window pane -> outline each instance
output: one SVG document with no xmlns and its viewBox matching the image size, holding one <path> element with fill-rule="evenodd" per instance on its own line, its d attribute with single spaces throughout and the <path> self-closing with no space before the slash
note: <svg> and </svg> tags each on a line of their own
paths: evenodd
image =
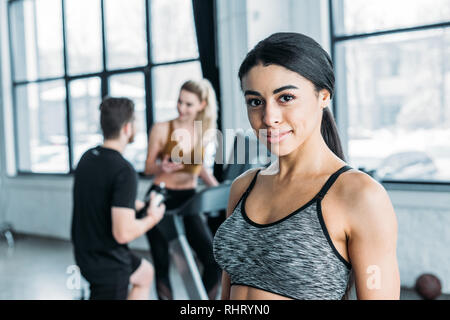
<svg viewBox="0 0 450 320">
<path fill-rule="evenodd" d="M 145 82 L 143 73 L 130 73 L 111 76 L 109 80 L 110 96 L 119 97 L 124 97 L 132 99 L 135 104 L 136 130 L 136 135 L 133 143 L 127 146 L 124 155 L 134 166 L 137 171 L 143 171 L 144 169 L 147 150 L 147 138 L 145 98 Z"/>
<path fill-rule="evenodd" d="M 152 71 L 153 97 L 153 113 L 155 122 L 160 122 L 169 120 L 178 117 L 177 106 L 178 95 L 180 88 L 185 81 L 192 79 L 202 79 L 202 73 L 200 63 L 196 61 L 196 62 L 161 66 L 153 68 Z"/>
<path fill-rule="evenodd" d="M 36 84 L 32 84 L 16 87 L 16 123 L 18 135 L 17 141 L 19 152 L 19 170 L 24 171 L 42 173 L 66 173 L 69 171 L 68 164 L 68 153 L 66 127 L 66 113 L 65 102 L 66 94 L 65 85 L 63 80 L 58 80 Z"/>
<path fill-rule="evenodd" d="M 147 41 L 146 37 L 145 4 L 145 0 L 105 0 L 105 17 L 107 48 L 107 69 L 118 69 L 139 66 L 147 65 Z"/>
<path fill-rule="evenodd" d="M 68 72 L 71 74 L 87 73 L 100 71 L 102 67 L 102 49 L 101 26 L 100 0 L 65 0 L 66 31 L 66 38 L 68 57 Z"/>
<path fill-rule="evenodd" d="M 101 90 L 101 82 L 100 78 L 90 78 L 88 79 L 81 79 L 70 82 L 71 123 L 73 147 L 73 162 L 72 166 L 76 167 L 80 158 L 84 152 L 90 148 L 102 143 L 102 134 L 100 126 L 100 117 L 99 107 L 101 100 L 100 96 Z"/>
<path fill-rule="evenodd" d="M 196 36 L 193 17 L 192 0 L 151 0 L 151 7 L 152 53 L 152 60 L 157 63 L 194 58 L 198 57 L 197 41 Z"/>
<path fill-rule="evenodd" d="M 61 0 L 53 0 L 39 1 L 26 0 L 22 1 L 16 1 L 10 4 L 11 14 L 11 29 L 13 52 L 15 81 L 26 80 L 33 80 L 39 78 L 45 78 L 62 76 L 64 72 L 61 4 Z"/>
<path fill-rule="evenodd" d="M 345 34 L 365 33 L 383 30 L 409 27 L 450 21 L 450 1 L 446 0 L 379 0 L 375 1 L 359 0 L 333 0 L 333 9 L 335 25 L 335 32 L 340 35 Z"/>
<path fill-rule="evenodd" d="M 349 156 L 353 165 L 377 170 L 378 177 L 385 179 L 418 180 L 450 180 L 450 28 L 418 32 L 399 33 L 395 35 L 372 37 L 367 39 L 341 42 L 337 46 L 338 65 L 346 67 L 338 70 L 338 85 L 347 90 L 338 92 L 339 101 L 338 106 L 348 106 L 348 116 Z"/>
</svg>

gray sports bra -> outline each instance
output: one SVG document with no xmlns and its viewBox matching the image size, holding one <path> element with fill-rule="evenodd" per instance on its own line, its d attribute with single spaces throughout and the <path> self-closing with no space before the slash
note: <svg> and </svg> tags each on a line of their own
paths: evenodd
<svg viewBox="0 0 450 320">
<path fill-rule="evenodd" d="M 338 253 L 331 240 L 323 220 L 321 209 L 321 201 L 331 186 L 342 173 L 352 168 L 348 166 L 344 166 L 330 177 L 317 195 L 309 202 L 280 220 L 267 224 L 258 224 L 249 219 L 245 211 L 245 202 L 255 183 L 260 170 L 258 170 L 249 186 L 239 201 L 231 215 L 221 224 L 214 237 L 213 247 L 215 259 L 222 269 L 230 275 L 231 285 L 243 285 L 260 289 L 294 299 L 341 299 L 345 293 L 351 269 L 351 265 Z"/>
</svg>

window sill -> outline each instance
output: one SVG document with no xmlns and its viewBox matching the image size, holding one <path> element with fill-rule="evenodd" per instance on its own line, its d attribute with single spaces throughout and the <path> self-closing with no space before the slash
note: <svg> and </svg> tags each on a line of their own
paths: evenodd
<svg viewBox="0 0 450 320">
<path fill-rule="evenodd" d="M 450 182 L 433 182 L 405 181 L 383 180 L 380 182 L 387 191 L 412 191 L 435 192 L 450 192 Z M 56 182 L 58 186 L 60 181 L 62 183 L 73 180 L 74 174 L 72 173 L 63 174 L 55 173 L 42 173 L 20 172 L 16 175 L 7 177 L 8 184 L 15 185 L 23 183 L 30 184 L 37 182 L 41 185 L 48 183 L 46 186 L 47 187 Z M 142 172 L 138 172 L 139 180 L 151 181 L 155 177 L 146 175 Z M 202 184 L 200 178 L 199 185 Z"/>
<path fill-rule="evenodd" d="M 400 181 L 385 180 L 379 182 L 384 186 L 386 190 L 391 191 L 414 191 L 435 192 L 450 192 L 450 182 L 429 182 L 407 181 Z"/>
</svg>

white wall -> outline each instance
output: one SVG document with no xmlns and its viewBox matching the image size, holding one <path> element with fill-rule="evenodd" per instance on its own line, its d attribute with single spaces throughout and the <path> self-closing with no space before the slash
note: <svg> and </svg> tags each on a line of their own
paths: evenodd
<svg viewBox="0 0 450 320">
<path fill-rule="evenodd" d="M 237 79 L 237 70 L 251 43 L 279 29 L 301 32 L 311 36 L 323 45 L 325 49 L 329 48 L 328 39 L 328 17 L 326 11 L 326 0 L 284 0 L 277 7 L 278 2 L 265 0 L 265 6 L 259 6 L 262 11 L 277 12 L 273 16 L 261 11 L 258 22 L 265 27 L 255 28 L 257 21 L 247 21 L 247 6 L 243 0 L 218 0 L 218 9 L 219 55 L 222 87 L 223 123 L 223 128 L 248 128 L 244 102 Z M 0 206 L 0 222 L 4 213 L 17 232 L 21 232 L 69 239 L 72 202 L 71 194 L 73 181 L 71 177 L 53 177 L 31 176 L 7 177 L 7 166 L 11 167 L 14 161 L 6 163 L 6 158 L 11 158 L 13 150 L 10 95 L 8 68 L 7 50 L 5 40 L 5 0 L 0 0 L 0 48 L 2 55 L 0 70 L 3 76 L 1 80 L 0 119 L 0 177 L 4 183 L 0 186 L 3 197 Z M 412 287 L 417 276 L 425 272 L 433 272 L 442 280 L 444 292 L 450 293 L 450 234 L 450 198 L 448 192 L 398 191 L 389 191 L 398 218 L 399 230 L 397 251 L 402 285 Z M 131 244 L 132 248 L 148 248 L 143 237 Z M 149 181 L 141 181 L 138 195 L 143 196 Z M 248 22 L 256 33 L 247 35 L 247 26 Z M 274 28 L 269 26 L 271 20 L 277 21 Z M 287 11 L 287 18 L 283 15 Z"/>
<path fill-rule="evenodd" d="M 247 0 L 248 36 L 248 49 L 252 48 L 261 40 L 275 32 L 301 32 L 313 38 L 318 42 L 329 52 L 330 46 L 329 40 L 328 7 L 327 0 L 279 0 L 275 1 L 271 0 Z"/>
<path fill-rule="evenodd" d="M 439 277 L 443 286 L 443 292 L 450 293 L 450 234 L 449 230 L 450 226 L 450 199 L 449 192 L 402 191 L 388 191 L 396 212 L 398 224 L 398 233 L 397 252 L 401 281 L 401 283 L 407 286 L 413 286 L 418 276 L 424 273 L 433 273 Z"/>
<path fill-rule="evenodd" d="M 250 128 L 247 118 L 246 108 L 238 80 L 238 73 L 239 67 L 247 52 L 247 14 L 245 1 L 239 0 L 217 0 L 217 18 L 218 26 L 217 30 L 218 46 L 218 54 L 220 69 L 221 95 L 222 111 L 222 125 L 224 130 L 238 128 L 246 129 Z"/>
</svg>

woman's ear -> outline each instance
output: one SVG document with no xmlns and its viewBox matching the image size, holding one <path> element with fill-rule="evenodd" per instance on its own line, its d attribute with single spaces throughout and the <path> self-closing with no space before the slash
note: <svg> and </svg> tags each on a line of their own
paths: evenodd
<svg viewBox="0 0 450 320">
<path fill-rule="evenodd" d="M 319 99 L 320 105 L 322 109 L 326 108 L 328 106 L 330 102 L 330 94 L 328 90 L 324 89 L 322 89 L 319 93 Z"/>
<path fill-rule="evenodd" d="M 203 111 L 206 107 L 207 103 L 206 100 L 204 100 L 201 102 L 201 106 L 200 111 Z"/>
</svg>

